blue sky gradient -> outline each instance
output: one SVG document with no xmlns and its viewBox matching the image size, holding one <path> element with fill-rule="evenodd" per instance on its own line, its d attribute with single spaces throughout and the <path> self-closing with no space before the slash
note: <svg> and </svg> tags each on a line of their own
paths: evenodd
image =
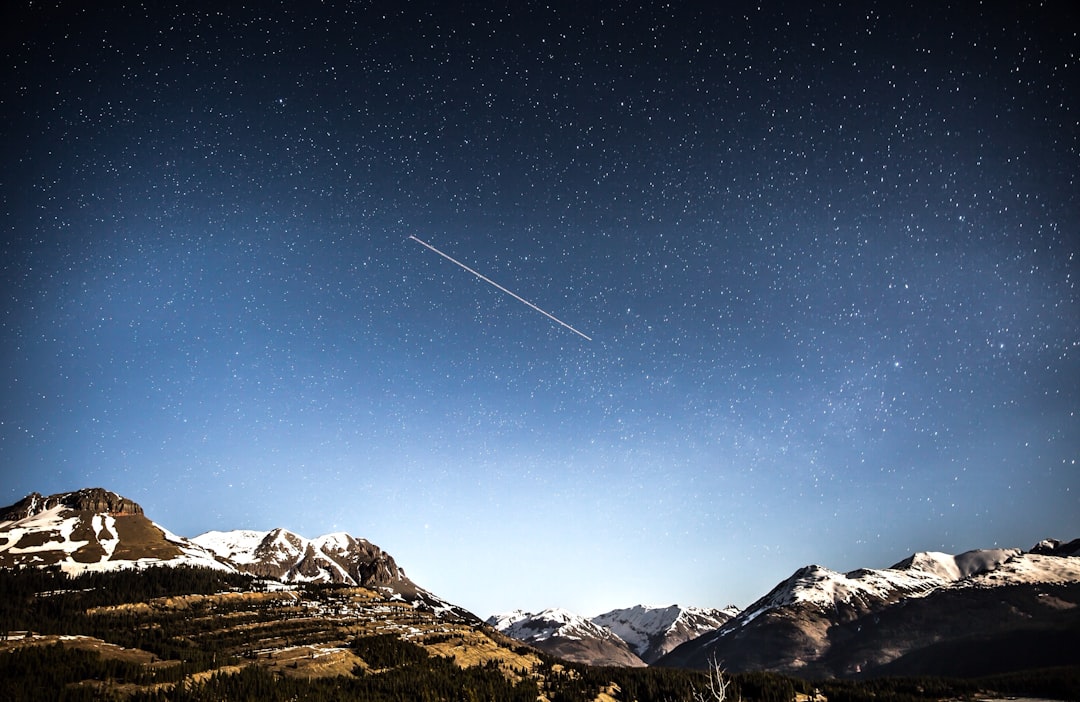
<svg viewBox="0 0 1080 702">
<path fill-rule="evenodd" d="M 654 4 L 526 3 L 515 10 L 377 2 L 228 9 L 195 3 L 180 9 L 15 6 L 7 20 L 0 321 L 0 499 L 102 486 L 138 501 L 155 521 L 187 537 L 212 529 L 287 527 L 309 537 L 341 529 L 385 547 L 417 582 L 478 613 L 561 606 L 587 615 L 634 604 L 746 605 L 803 564 L 841 569 L 887 566 L 918 550 L 958 551 L 1080 536 L 1080 261 L 1080 65 L 1077 12 L 1066 3 L 898 8 L 885 4 Z M 589 342 L 408 239 L 417 236 L 590 336 Z"/>
</svg>

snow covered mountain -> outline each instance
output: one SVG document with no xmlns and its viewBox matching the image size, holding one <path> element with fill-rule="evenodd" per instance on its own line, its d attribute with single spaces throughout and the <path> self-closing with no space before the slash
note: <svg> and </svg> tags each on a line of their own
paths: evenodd
<svg viewBox="0 0 1080 702">
<path fill-rule="evenodd" d="M 146 518 L 141 507 L 133 502 L 99 487 L 47 496 L 34 493 L 0 511 L 0 567 L 60 566 L 64 571 L 74 573 L 91 570 L 110 570 L 158 565 L 176 566 L 183 565 L 233 570 L 233 566 L 222 562 L 211 552 L 187 539 L 177 536 Z"/>
<path fill-rule="evenodd" d="M 100 487 L 44 497 L 36 492 L 0 511 L 0 567 L 43 566 L 59 565 L 66 572 L 183 565 L 249 573 L 256 576 L 291 582 L 336 583 L 383 589 L 426 611 L 454 614 L 467 620 L 477 617 L 411 582 L 389 554 L 367 541 L 344 533 L 329 534 L 310 540 L 286 530 L 208 532 L 192 539 L 181 538 L 146 518 L 140 505 Z"/>
<path fill-rule="evenodd" d="M 722 610 L 677 606 L 651 607 L 639 606 L 614 610 L 590 619 L 558 608 L 548 609 L 536 614 L 518 610 L 488 618 L 487 623 L 509 636 L 570 660 L 597 665 L 641 666 L 651 663 L 680 644 L 716 629 L 739 612 L 733 607 Z"/>
<path fill-rule="evenodd" d="M 473 614 L 446 601 L 412 582 L 389 554 L 368 541 L 340 532 L 309 539 L 279 527 L 269 531 L 238 530 L 225 532 L 211 531 L 195 537 L 191 540 L 242 572 L 292 583 L 332 583 L 377 588 L 392 592 L 420 608 L 437 613 L 452 613 L 462 618 L 478 620 Z"/>
<path fill-rule="evenodd" d="M 191 540 L 243 571 L 288 582 L 321 582 L 350 584 L 366 586 L 386 586 L 406 580 L 404 571 L 398 568 L 393 558 L 369 542 L 344 533 L 329 534 L 310 540 L 284 529 L 278 528 L 267 532 L 243 530 L 225 532 L 213 531 L 196 536 Z"/>
<path fill-rule="evenodd" d="M 639 667 L 646 665 L 618 635 L 586 618 L 558 608 L 551 608 L 535 614 L 519 610 L 490 617 L 487 623 L 506 635 L 568 660 L 596 665 Z"/>
<path fill-rule="evenodd" d="M 624 640 L 643 661 L 651 664 L 681 644 L 709 632 L 716 630 L 739 613 L 738 609 L 732 606 L 722 610 L 680 606 L 652 607 L 639 605 L 631 608 L 613 610 L 592 618 L 592 622 L 609 630 Z"/>
<path fill-rule="evenodd" d="M 1047 557 L 1024 552 L 1017 548 L 969 551 L 955 556 L 937 552 L 920 552 L 886 569 L 860 569 L 847 573 L 839 573 L 817 565 L 811 565 L 800 569 L 740 614 L 725 630 L 744 626 L 766 612 L 799 604 L 808 605 L 823 611 L 846 611 L 853 616 L 906 598 L 925 596 L 944 587 L 984 587 L 1041 582 L 1080 582 L 1080 559 L 1046 561 Z"/>
<path fill-rule="evenodd" d="M 954 582 L 996 569 L 1009 559 L 1022 553 L 1017 547 L 1009 549 L 983 549 L 969 551 L 955 556 L 938 552 L 920 552 L 892 566 L 889 570 L 902 571 L 916 571 L 936 575 L 946 581 Z"/>
<path fill-rule="evenodd" d="M 815 678 L 869 675 L 977 675 L 1014 669 L 1080 664 L 1080 539 L 1067 542 L 1046 539 L 1030 549 L 984 549 L 953 555 L 936 552 L 919 552 L 887 568 L 837 572 L 815 564 L 801 568 L 743 611 L 640 606 L 608 612 L 590 620 L 556 608 L 533 614 L 519 611 L 489 619 L 489 623 L 507 635 L 567 659 L 599 665 L 705 667 L 715 659 L 729 671 L 768 670 Z M 200 566 L 299 583 L 337 583 L 374 589 L 417 608 L 479 622 L 471 615 L 412 583 L 390 555 L 369 542 L 340 532 L 309 539 L 286 530 L 209 532 L 193 539 L 181 538 L 147 518 L 138 504 L 102 488 L 93 488 L 47 496 L 35 493 L 0 511 L 0 568 L 57 566 L 68 572 L 163 566 Z"/>
<path fill-rule="evenodd" d="M 817 565 L 805 566 L 714 632 L 680 646 L 659 661 L 661 665 L 705 667 L 710 660 L 720 660 L 730 671 L 762 669 L 814 677 L 916 672 L 954 675 L 977 674 L 979 662 L 1006 650 L 1017 661 L 1038 651 L 1048 665 L 1080 662 L 1080 648 L 1070 642 L 1080 643 L 1080 557 L 1060 554 L 1077 553 L 1076 542 L 1044 541 L 1027 553 L 1017 549 L 976 550 L 956 555 L 932 552 L 917 553 L 891 567 L 839 573 Z M 927 651 L 932 643 L 939 653 Z"/>
</svg>

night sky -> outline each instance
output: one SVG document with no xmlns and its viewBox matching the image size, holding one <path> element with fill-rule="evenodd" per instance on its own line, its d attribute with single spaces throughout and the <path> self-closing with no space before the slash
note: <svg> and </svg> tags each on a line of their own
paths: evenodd
<svg viewBox="0 0 1080 702">
<path fill-rule="evenodd" d="M 342 529 L 384 547 L 419 584 L 477 613 L 561 606 L 587 615 L 634 604 L 747 605 L 801 565 L 885 567 L 918 550 L 958 551 L 1080 537 L 1080 20 L 1074 2 L 1062 2 L 852 3 L 500 3 L 298 2 L 101 8 L 97 3 L 7 3 L 3 18 L 0 414 L 0 502 L 100 485 L 139 502 L 153 520 L 186 537 L 212 529 L 287 527 L 309 537 Z M 592 338 L 585 339 L 408 238 L 423 240 Z"/>
</svg>

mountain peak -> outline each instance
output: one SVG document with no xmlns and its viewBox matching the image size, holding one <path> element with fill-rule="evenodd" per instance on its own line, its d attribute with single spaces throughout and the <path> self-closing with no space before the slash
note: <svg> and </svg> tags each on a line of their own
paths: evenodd
<svg viewBox="0 0 1080 702">
<path fill-rule="evenodd" d="M 99 487 L 93 487 L 70 492 L 43 496 L 39 493 L 33 492 L 14 504 L 0 510 L 0 522 L 11 522 L 37 515 L 56 507 L 63 507 L 75 511 L 122 516 L 143 514 L 143 508 L 134 502 L 115 493 Z"/>
<path fill-rule="evenodd" d="M 1030 553 L 1038 555 L 1069 556 L 1076 556 L 1080 555 L 1080 539 L 1075 539 L 1068 542 L 1063 542 L 1057 539 L 1045 539 L 1030 549 Z"/>
<path fill-rule="evenodd" d="M 547 651 L 576 661 L 599 665 L 639 666 L 653 662 L 683 643 L 720 627 L 738 612 L 674 605 L 659 607 L 639 605 L 624 609 L 616 609 L 589 619 L 560 608 L 548 608 L 536 614 L 518 610 L 490 617 L 486 622 L 503 633 Z"/>
<path fill-rule="evenodd" d="M 594 617 L 591 621 L 608 629 L 625 641 L 638 656 L 647 663 L 652 663 L 681 644 L 698 636 L 716 630 L 738 613 L 738 609 L 721 610 L 679 606 L 655 607 L 638 605 L 624 609 L 617 609 Z"/>
<path fill-rule="evenodd" d="M 357 538 L 341 531 L 309 539 L 283 528 L 276 528 L 265 532 L 252 531 L 208 532 L 195 537 L 192 541 L 254 575 L 298 582 L 326 582 L 352 584 L 370 587 L 389 586 L 395 588 L 413 586 L 391 556 L 366 540 Z"/>
<path fill-rule="evenodd" d="M 561 608 L 550 608 L 534 614 L 518 610 L 488 618 L 487 623 L 509 636 L 569 660 L 597 665 L 609 665 L 638 667 L 646 665 L 617 634 L 589 619 Z"/>
<path fill-rule="evenodd" d="M 954 555 L 938 552 L 918 552 L 891 567 L 892 570 L 915 570 L 934 575 L 953 582 L 996 569 L 1007 560 L 1022 553 L 1017 547 L 1008 549 L 977 549 Z"/>
</svg>

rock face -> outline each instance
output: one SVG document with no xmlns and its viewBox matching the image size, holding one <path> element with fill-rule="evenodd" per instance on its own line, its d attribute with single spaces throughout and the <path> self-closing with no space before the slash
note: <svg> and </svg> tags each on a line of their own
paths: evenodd
<svg viewBox="0 0 1080 702">
<path fill-rule="evenodd" d="M 818 566 L 805 566 L 715 632 L 683 644 L 657 662 L 661 665 L 702 668 L 717 659 L 730 671 L 766 670 L 810 678 L 910 675 L 973 676 L 1039 666 L 1074 665 L 1080 663 L 1080 557 L 1055 554 L 1072 552 L 1073 544 L 1046 541 L 1026 553 L 1018 549 L 985 549 L 960 554 L 918 553 L 886 569 L 861 569 L 844 574 Z"/>
<path fill-rule="evenodd" d="M 370 586 L 386 585 L 404 579 L 405 575 L 391 556 L 378 547 L 363 539 L 358 539 L 348 534 L 332 534 L 320 538 L 317 542 L 322 552 L 347 571 L 352 578 L 361 585 Z"/>
<path fill-rule="evenodd" d="M 143 515 L 143 509 L 134 502 L 102 488 L 89 488 L 74 492 L 57 494 L 45 497 L 35 491 L 15 504 L 0 510 L 0 522 L 15 521 L 27 518 L 59 506 L 77 511 L 92 512 L 116 516 Z"/>
<path fill-rule="evenodd" d="M 210 531 L 195 537 L 191 540 L 242 572 L 292 583 L 329 583 L 354 585 L 391 591 L 420 609 L 437 613 L 451 613 L 458 617 L 479 622 L 475 615 L 442 599 L 412 582 L 389 554 L 368 541 L 340 532 L 309 539 L 285 529 L 279 528 L 268 531 L 237 530 L 231 531 Z"/>
</svg>

